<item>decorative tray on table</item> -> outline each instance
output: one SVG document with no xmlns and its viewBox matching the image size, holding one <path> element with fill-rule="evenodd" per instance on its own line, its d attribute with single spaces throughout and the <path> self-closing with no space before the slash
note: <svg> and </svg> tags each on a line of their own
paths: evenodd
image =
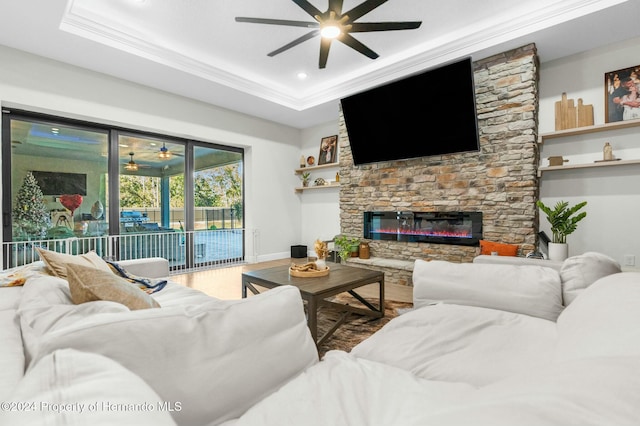
<svg viewBox="0 0 640 426">
<path fill-rule="evenodd" d="M 309 262 L 305 264 L 298 264 L 292 263 L 289 269 L 289 275 L 297 277 L 319 277 L 328 275 L 330 271 L 329 266 L 321 270 L 318 267 L 315 262 Z"/>
</svg>

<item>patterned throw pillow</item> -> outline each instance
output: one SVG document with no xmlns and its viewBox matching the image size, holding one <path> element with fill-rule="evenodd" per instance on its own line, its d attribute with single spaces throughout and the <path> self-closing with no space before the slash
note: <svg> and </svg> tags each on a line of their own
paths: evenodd
<svg viewBox="0 0 640 426">
<path fill-rule="evenodd" d="M 113 273 L 125 279 L 131 283 L 138 286 L 150 294 L 154 293 L 163 289 L 167 285 L 167 280 L 159 279 L 153 279 L 144 277 L 140 277 L 130 273 L 123 268 L 122 266 L 115 262 L 110 261 L 106 261 Z"/>
<path fill-rule="evenodd" d="M 45 264 L 41 261 L 37 261 L 30 264 L 9 269 L 0 272 L 0 287 L 4 287 L 23 286 L 27 279 L 33 276 L 46 274 Z"/>
</svg>

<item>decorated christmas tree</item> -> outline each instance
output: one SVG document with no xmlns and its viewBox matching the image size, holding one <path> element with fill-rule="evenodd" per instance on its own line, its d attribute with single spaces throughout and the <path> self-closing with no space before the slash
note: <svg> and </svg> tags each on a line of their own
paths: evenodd
<svg viewBox="0 0 640 426">
<path fill-rule="evenodd" d="M 14 237 L 23 238 L 29 237 L 34 238 L 44 238 L 47 229 L 50 227 L 50 220 L 49 213 L 44 202 L 44 196 L 35 178 L 31 172 L 27 172 L 22 186 L 18 192 L 13 212 L 14 228 Z"/>
</svg>

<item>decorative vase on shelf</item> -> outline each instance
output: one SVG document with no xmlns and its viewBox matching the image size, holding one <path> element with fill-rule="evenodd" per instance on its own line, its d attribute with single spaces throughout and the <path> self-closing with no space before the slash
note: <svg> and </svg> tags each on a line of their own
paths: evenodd
<svg viewBox="0 0 640 426">
<path fill-rule="evenodd" d="M 550 260 L 559 261 L 565 261 L 568 257 L 568 244 L 564 243 L 558 243 L 548 242 L 548 255 Z"/>
</svg>

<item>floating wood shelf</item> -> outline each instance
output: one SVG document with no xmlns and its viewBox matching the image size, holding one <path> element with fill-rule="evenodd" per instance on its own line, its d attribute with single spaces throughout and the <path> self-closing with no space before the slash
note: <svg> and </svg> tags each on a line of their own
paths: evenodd
<svg viewBox="0 0 640 426">
<path fill-rule="evenodd" d="M 554 166 L 540 167 L 538 170 L 538 177 L 540 177 L 543 172 L 550 171 L 554 171 L 576 169 L 590 168 L 605 167 L 617 166 L 632 165 L 640 164 L 640 160 L 621 160 L 617 161 L 604 161 L 591 163 L 575 164 L 570 165 Z"/>
<path fill-rule="evenodd" d="M 297 187 L 295 188 L 295 192 L 301 192 L 307 190 L 321 189 L 334 188 L 340 187 L 340 183 L 338 182 L 339 183 L 334 183 L 323 185 L 318 185 L 303 187 Z"/>
<path fill-rule="evenodd" d="M 629 128 L 640 126 L 640 119 L 632 120 L 609 123 L 575 128 L 545 133 L 539 135 L 538 142 L 542 144 L 545 140 L 550 139 L 559 138 L 578 135 L 589 134 L 606 131 Z"/>
<path fill-rule="evenodd" d="M 299 174 L 305 172 L 311 172 L 314 170 L 316 170 L 328 168 L 339 167 L 339 163 L 329 163 L 331 164 L 326 164 L 315 166 L 311 166 L 299 168 L 297 168 L 294 170 L 296 174 Z"/>
</svg>

